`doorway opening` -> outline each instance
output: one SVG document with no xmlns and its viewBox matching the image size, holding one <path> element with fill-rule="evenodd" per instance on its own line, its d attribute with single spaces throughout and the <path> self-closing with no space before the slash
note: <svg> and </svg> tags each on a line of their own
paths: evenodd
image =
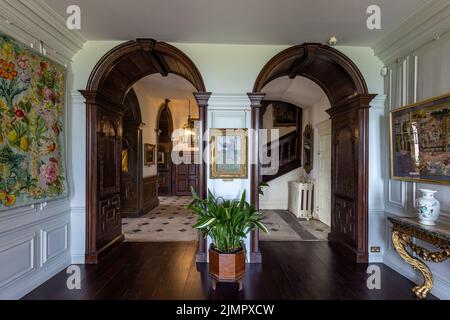
<svg viewBox="0 0 450 320">
<path fill-rule="evenodd" d="M 140 124 L 143 150 L 141 179 L 143 186 L 143 199 L 144 207 L 141 214 L 132 216 L 122 215 L 122 227 L 126 242 L 162 242 L 195 241 L 198 233 L 191 227 L 195 222 L 195 218 L 191 211 L 186 208 L 191 201 L 191 187 L 198 191 L 199 177 L 199 166 L 195 158 L 199 153 L 198 131 L 199 109 L 192 93 L 195 89 L 188 81 L 176 75 L 170 75 L 163 77 L 157 73 L 141 79 L 133 85 L 133 89 L 139 101 L 142 123 Z"/>
<path fill-rule="evenodd" d="M 286 77 L 294 79 L 299 76 L 309 79 L 322 89 L 329 101 L 330 107 L 327 112 L 331 120 L 331 223 L 328 239 L 343 248 L 342 252 L 359 263 L 366 263 L 368 259 L 368 112 L 370 102 L 375 96 L 368 93 L 367 85 L 361 73 L 353 62 L 349 58 L 339 51 L 326 45 L 311 43 L 305 43 L 285 50 L 276 55 L 264 66 L 255 82 L 253 93 L 249 94 L 252 101 L 252 127 L 259 130 L 262 126 L 261 121 L 261 111 L 265 95 L 264 88 L 271 82 L 279 78 Z M 258 185 L 262 180 L 260 164 L 252 166 L 252 203 L 259 208 L 260 204 Z M 261 261 L 261 254 L 259 250 L 259 233 L 254 231 L 251 238 L 251 256 L 255 262 Z M 322 138 L 322 143 L 326 143 L 326 138 Z M 260 142 L 257 147 L 262 148 Z"/>
<path fill-rule="evenodd" d="M 124 145 L 130 160 L 131 140 L 124 136 L 125 115 L 128 108 L 126 100 L 129 93 L 135 90 L 134 86 L 139 80 L 152 75 L 158 75 L 164 78 L 174 75 L 181 77 L 190 83 L 195 100 L 199 107 L 199 145 L 203 145 L 203 136 L 206 126 L 206 110 L 210 93 L 206 92 L 202 76 L 193 62 L 182 52 L 174 46 L 151 39 L 138 39 L 123 43 L 112 49 L 101 58 L 91 73 L 86 89 L 81 91 L 86 100 L 86 153 L 87 157 L 86 176 L 86 263 L 97 263 L 100 258 L 123 241 L 121 199 L 126 190 L 121 184 L 122 170 L 122 159 L 127 158 L 126 153 L 122 153 Z M 141 185 L 137 185 L 137 191 L 133 192 L 138 207 L 143 208 L 153 205 L 144 201 L 145 195 L 156 193 L 155 188 L 151 191 L 145 191 L 158 184 L 156 179 L 147 185 L 145 179 Z M 200 196 L 206 194 L 206 166 L 200 162 L 198 178 Z M 199 158 L 203 159 L 203 148 L 199 149 Z M 140 128 L 136 130 L 138 135 L 146 129 Z M 199 251 L 203 250 L 203 242 L 199 242 Z M 143 157 L 136 157 L 138 162 Z M 138 144 L 137 151 L 142 148 Z M 204 257 L 200 252 L 199 257 Z"/>
<path fill-rule="evenodd" d="M 260 234 L 260 241 L 327 241 L 330 230 L 331 207 L 331 192 L 330 188 L 331 164 L 331 133 L 327 136 L 321 136 L 318 127 L 328 125 L 331 132 L 331 123 L 326 112 L 330 107 L 329 101 L 324 91 L 316 84 L 307 78 L 299 76 L 292 79 L 286 76 L 272 80 L 262 90 L 265 95 L 261 110 L 261 128 L 267 130 L 268 140 L 261 142 L 264 152 L 279 157 L 262 166 L 261 178 L 267 184 L 259 198 L 259 206 L 265 215 L 264 221 L 268 226 L 270 234 Z M 278 164 L 276 168 L 271 169 L 272 163 L 277 160 Z M 279 152 L 274 152 L 276 147 Z"/>
</svg>

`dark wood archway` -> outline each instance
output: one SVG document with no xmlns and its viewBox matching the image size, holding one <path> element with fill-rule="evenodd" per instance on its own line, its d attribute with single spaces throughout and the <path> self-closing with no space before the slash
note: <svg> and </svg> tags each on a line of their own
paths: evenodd
<svg viewBox="0 0 450 320">
<path fill-rule="evenodd" d="M 332 121 L 332 222 L 329 240 L 338 244 L 358 262 L 364 263 L 368 261 L 368 170 L 369 166 L 368 151 L 368 125 L 369 105 L 375 95 L 369 94 L 364 78 L 354 63 L 342 53 L 326 45 L 311 43 L 305 43 L 285 50 L 276 55 L 264 66 L 255 82 L 253 93 L 249 93 L 252 109 L 252 128 L 260 129 L 260 115 L 261 103 L 264 98 L 263 88 L 273 80 L 287 75 L 292 79 L 299 75 L 308 78 L 316 83 L 323 89 L 331 103 L 331 107 L 328 111 Z M 259 208 L 258 184 L 261 180 L 260 164 L 252 166 L 252 187 L 251 198 L 254 205 Z M 251 256 L 253 262 L 261 262 L 261 255 L 259 251 L 259 237 L 258 232 L 253 232 L 251 240 Z"/>
<path fill-rule="evenodd" d="M 157 163 L 158 185 L 158 194 L 167 196 L 168 195 L 172 195 L 173 178 L 172 165 L 169 155 L 171 154 L 172 148 L 172 144 L 173 122 L 172 115 L 170 111 L 169 104 L 170 100 L 166 99 L 164 103 L 161 106 L 158 112 L 156 128 L 158 136 L 157 139 L 157 152 L 164 152 L 166 161 L 163 165 Z"/>
<path fill-rule="evenodd" d="M 159 42 L 152 39 L 138 39 L 123 43 L 114 48 L 104 55 L 96 65 L 90 75 L 86 89 L 80 91 L 86 99 L 86 155 L 87 159 L 86 174 L 86 263 L 97 263 L 99 258 L 123 240 L 120 209 L 121 197 L 120 172 L 121 164 L 121 150 L 123 133 L 124 117 L 128 110 L 126 101 L 131 88 L 137 81 L 146 76 L 158 73 L 165 77 L 170 73 L 176 74 L 184 78 L 192 84 L 198 92 L 194 93 L 199 105 L 201 126 L 202 133 L 206 128 L 206 111 L 210 93 L 207 93 L 200 72 L 192 61 L 181 51 L 175 47 L 164 42 Z M 202 163 L 200 179 L 200 193 L 206 194 L 205 167 Z"/>
</svg>

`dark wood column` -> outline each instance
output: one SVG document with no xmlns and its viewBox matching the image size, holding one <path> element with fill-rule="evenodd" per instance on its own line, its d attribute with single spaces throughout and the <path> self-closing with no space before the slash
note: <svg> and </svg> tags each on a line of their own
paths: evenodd
<svg viewBox="0 0 450 320">
<path fill-rule="evenodd" d="M 124 240 L 121 225 L 120 200 L 121 147 L 123 128 L 123 113 L 122 106 L 114 104 L 96 91 L 84 91 L 80 91 L 86 100 L 86 209 L 87 213 L 86 240 L 86 251 L 85 258 L 87 264 L 95 264 L 105 255 Z M 107 174 L 113 175 L 114 179 L 104 179 Z"/>
<path fill-rule="evenodd" d="M 200 197 L 205 198 L 207 194 L 207 165 L 204 160 L 204 151 L 208 142 L 204 140 L 205 133 L 207 132 L 207 112 L 208 102 L 212 92 L 195 92 L 193 94 L 198 104 L 199 110 L 199 129 L 200 133 L 199 142 L 199 155 L 198 153 L 199 161 L 199 190 L 198 190 Z M 204 234 L 199 232 L 198 235 L 198 248 L 196 258 L 197 263 L 207 263 L 207 242 Z"/>
<path fill-rule="evenodd" d="M 337 104 L 327 111 L 331 117 L 332 125 L 332 177 L 331 181 L 332 211 L 331 231 L 329 235 L 329 240 L 340 244 L 346 248 L 345 252 L 358 263 L 368 263 L 368 173 L 369 163 L 368 128 L 369 104 L 376 95 L 361 94 Z"/>
<path fill-rule="evenodd" d="M 87 91 L 82 93 L 86 100 L 86 181 L 86 249 L 85 258 L 86 264 L 92 264 L 97 263 L 97 243 L 96 239 L 97 221 L 96 217 L 97 207 L 97 142 L 97 117 L 96 92 L 89 92 Z"/>
<path fill-rule="evenodd" d="M 251 165 L 251 203 L 256 207 L 254 208 L 259 209 L 259 189 L 258 187 L 261 180 L 260 167 L 260 145 L 259 132 L 261 128 L 261 117 L 262 101 L 265 97 L 265 93 L 247 93 L 251 103 L 251 127 L 254 133 L 253 143 L 255 150 L 253 150 L 254 159 Z M 262 258 L 259 248 L 259 230 L 256 230 L 251 233 L 250 252 L 250 263 L 262 263 Z"/>
</svg>

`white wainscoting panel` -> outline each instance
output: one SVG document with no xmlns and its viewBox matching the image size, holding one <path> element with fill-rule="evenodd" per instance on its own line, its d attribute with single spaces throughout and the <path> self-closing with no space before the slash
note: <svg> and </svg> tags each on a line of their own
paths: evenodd
<svg viewBox="0 0 450 320">
<path fill-rule="evenodd" d="M 228 128 L 233 129 L 250 128 L 251 124 L 251 117 L 250 100 L 246 94 L 228 94 L 224 95 L 218 94 L 213 94 L 209 100 L 207 124 L 208 122 L 208 128 L 226 129 Z M 211 162 L 210 152 L 209 148 L 206 149 L 208 170 L 208 181 L 207 185 L 209 190 L 217 196 L 221 196 L 226 199 L 233 199 L 238 198 L 245 189 L 247 201 L 250 201 L 250 165 L 253 160 L 253 142 L 252 135 L 249 133 L 248 142 L 248 163 L 248 179 L 242 179 L 225 180 L 221 179 L 211 179 L 210 174 L 209 165 Z M 247 248 L 250 249 L 250 239 L 247 237 L 246 244 Z M 247 260 L 250 261 L 249 253 L 248 249 Z M 210 241 L 209 238 L 207 244 L 209 247 Z M 207 139 L 209 140 L 209 135 Z"/>
<path fill-rule="evenodd" d="M 41 228 L 41 267 L 50 261 L 56 258 L 60 255 L 67 251 L 69 247 L 69 228 L 70 220 L 57 225 Z"/>
<path fill-rule="evenodd" d="M 16 299 L 20 298 L 57 273 L 70 265 L 70 213 L 69 200 L 65 199 L 52 202 L 42 207 L 14 209 L 10 212 L 4 212 L 0 214 L 0 223 L 2 227 L 0 231 L 0 299 Z M 12 212 L 18 213 L 16 217 Z"/>
<path fill-rule="evenodd" d="M 37 236 L 35 232 L 31 231 L 21 235 L 18 237 L 14 235 L 4 236 L 0 239 L 0 267 L 0 288 L 4 287 L 14 281 L 35 270 L 35 245 Z"/>
</svg>

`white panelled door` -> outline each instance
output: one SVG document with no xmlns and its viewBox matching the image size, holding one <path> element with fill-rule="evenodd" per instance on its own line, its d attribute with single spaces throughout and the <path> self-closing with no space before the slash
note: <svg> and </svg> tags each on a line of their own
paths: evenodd
<svg viewBox="0 0 450 320">
<path fill-rule="evenodd" d="M 329 226 L 331 225 L 331 133 L 326 130 L 326 134 L 322 135 L 319 134 L 319 150 L 318 179 L 318 183 L 317 202 L 317 212 L 319 220 Z"/>
</svg>

